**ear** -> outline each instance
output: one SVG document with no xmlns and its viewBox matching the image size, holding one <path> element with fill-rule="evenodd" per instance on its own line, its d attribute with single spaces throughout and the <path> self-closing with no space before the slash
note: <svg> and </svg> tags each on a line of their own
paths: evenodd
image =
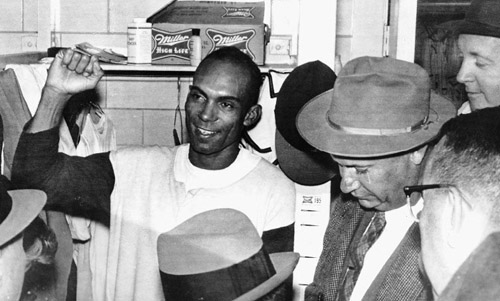
<svg viewBox="0 0 500 301">
<path fill-rule="evenodd" d="M 262 107 L 258 104 L 251 107 L 246 114 L 245 118 L 243 123 L 245 127 L 251 127 L 257 124 L 257 123 L 260 119 L 262 114 Z"/>
<path fill-rule="evenodd" d="M 426 145 L 422 147 L 421 147 L 410 154 L 410 159 L 414 164 L 419 165 L 423 162 L 427 149 L 427 145 Z"/>
<path fill-rule="evenodd" d="M 461 243 L 464 239 L 463 234 L 470 226 L 468 226 L 466 221 L 467 213 L 473 209 L 470 203 L 465 199 L 463 195 L 456 187 L 453 186 L 448 188 L 448 193 L 445 201 L 447 206 L 451 209 L 450 215 L 450 234 L 448 238 L 448 244 L 456 246 Z"/>
<path fill-rule="evenodd" d="M 462 202 L 462 198 L 458 190 L 454 187 L 449 187 L 448 190 L 447 196 L 446 203 L 451 206 L 452 211 L 451 212 L 451 224 L 454 230 L 460 229 L 459 225 L 460 225 L 463 214 Z"/>
</svg>

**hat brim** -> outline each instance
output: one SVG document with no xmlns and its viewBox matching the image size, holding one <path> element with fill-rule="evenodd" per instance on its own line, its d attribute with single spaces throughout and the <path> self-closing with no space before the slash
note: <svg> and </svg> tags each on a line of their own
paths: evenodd
<svg viewBox="0 0 500 301">
<path fill-rule="evenodd" d="M 277 129 L 275 135 L 275 149 L 280 169 L 293 181 L 302 185 L 320 185 L 330 180 L 337 175 L 337 166 L 330 154 L 322 152 L 307 152 L 299 150 L 286 141 L 286 140 Z"/>
<path fill-rule="evenodd" d="M 36 218 L 43 208 L 46 202 L 47 196 L 42 190 L 25 189 L 27 190 L 12 190 L 8 192 L 12 199 L 12 207 L 10 213 L 0 225 L 0 247 L 2 246 L 20 233 Z"/>
<path fill-rule="evenodd" d="M 332 100 L 333 92 L 333 88 L 319 95 L 308 102 L 302 109 L 297 118 L 297 124 L 298 130 L 301 135 L 309 144 L 322 151 L 332 154 L 336 156 L 361 158 L 376 157 L 380 157 L 403 152 L 413 149 L 426 143 L 433 139 L 439 131 L 442 125 L 448 120 L 456 116 L 456 110 L 453 104 L 445 98 L 431 91 L 430 104 L 430 123 L 425 127 L 410 133 L 395 135 L 376 136 L 372 135 L 355 135 L 333 127 L 328 123 L 327 114 Z"/>
<path fill-rule="evenodd" d="M 269 255 L 272 262 L 276 271 L 276 274 L 255 288 L 240 296 L 233 301 L 253 301 L 258 299 L 264 296 L 270 292 L 275 288 L 286 280 L 293 272 L 298 262 L 300 255 L 295 252 L 284 252 L 280 253 L 274 253 Z"/>
<path fill-rule="evenodd" d="M 464 34 L 477 35 L 491 37 L 500 38 L 500 29 L 497 27 L 482 23 L 467 20 L 463 20 L 458 23 L 457 30 L 458 34 Z"/>
</svg>

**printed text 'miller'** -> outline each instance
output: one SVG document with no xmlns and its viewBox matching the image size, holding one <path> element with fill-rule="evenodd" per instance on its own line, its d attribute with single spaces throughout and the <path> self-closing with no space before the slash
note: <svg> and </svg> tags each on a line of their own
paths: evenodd
<svg viewBox="0 0 500 301">
<path fill-rule="evenodd" d="M 230 46 L 242 43 L 248 40 L 248 37 L 244 36 L 236 36 L 230 37 L 217 34 L 212 37 L 213 41 L 215 42 L 216 46 Z"/>
<path fill-rule="evenodd" d="M 256 33 L 252 30 L 231 34 L 220 32 L 209 30 L 207 33 L 211 39 L 215 44 L 215 46 L 219 47 L 226 46 L 232 46 L 245 43 L 251 39 Z"/>
<path fill-rule="evenodd" d="M 189 40 L 189 36 L 185 35 L 170 35 L 156 34 L 154 38 L 158 45 L 165 46 L 173 46 L 181 43 L 186 42 Z"/>
</svg>

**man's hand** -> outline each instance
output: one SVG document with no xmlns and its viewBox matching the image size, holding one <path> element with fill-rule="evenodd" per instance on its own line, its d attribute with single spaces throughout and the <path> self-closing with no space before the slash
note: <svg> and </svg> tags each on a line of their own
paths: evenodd
<svg viewBox="0 0 500 301">
<path fill-rule="evenodd" d="M 66 49 L 58 52 L 48 72 L 48 77 L 45 85 L 45 89 L 49 89 L 54 93 L 60 93 L 61 95 L 70 96 L 83 91 L 95 88 L 95 87 L 103 75 L 103 72 L 96 57 L 85 55 L 70 49 Z"/>
<path fill-rule="evenodd" d="M 40 103 L 34 116 L 29 125 L 25 130 L 29 133 L 34 133 L 52 128 L 57 126 L 61 123 L 64 107 L 71 96 L 80 92 L 95 88 L 97 84 L 103 75 L 103 71 L 100 66 L 96 57 L 82 54 L 69 49 L 65 49 L 58 52 L 49 69 L 47 80 L 43 89 Z"/>
</svg>

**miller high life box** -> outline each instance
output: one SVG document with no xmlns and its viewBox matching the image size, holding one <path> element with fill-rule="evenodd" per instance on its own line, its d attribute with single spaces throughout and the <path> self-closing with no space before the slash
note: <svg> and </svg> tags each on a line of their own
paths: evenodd
<svg viewBox="0 0 500 301">
<path fill-rule="evenodd" d="M 268 32 L 267 27 L 263 22 L 265 6 L 263 2 L 237 2 L 215 1 L 174 1 L 151 16 L 146 20 L 152 24 L 152 64 L 176 64 L 189 65 L 189 40 L 192 34 L 192 29 L 196 28 L 200 29 L 200 35 L 202 43 L 202 58 L 214 50 L 228 46 L 234 46 L 250 56 L 258 65 L 263 65 L 265 58 L 265 46 L 268 41 Z"/>
</svg>

